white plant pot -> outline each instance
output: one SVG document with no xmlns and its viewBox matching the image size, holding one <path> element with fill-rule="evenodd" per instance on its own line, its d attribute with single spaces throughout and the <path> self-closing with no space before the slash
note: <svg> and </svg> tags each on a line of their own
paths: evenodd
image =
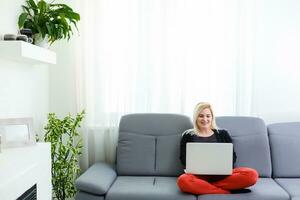
<svg viewBox="0 0 300 200">
<path fill-rule="evenodd" d="M 43 48 L 49 49 L 48 48 L 50 47 L 50 43 L 48 42 L 48 38 L 47 36 L 44 38 L 41 37 L 41 35 L 36 35 L 35 38 L 34 44 Z"/>
</svg>

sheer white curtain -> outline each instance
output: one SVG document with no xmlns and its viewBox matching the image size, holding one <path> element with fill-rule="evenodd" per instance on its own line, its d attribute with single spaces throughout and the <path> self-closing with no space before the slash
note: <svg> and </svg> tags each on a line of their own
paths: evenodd
<svg viewBox="0 0 300 200">
<path fill-rule="evenodd" d="M 248 97 L 251 96 L 251 60 L 252 52 L 251 17 L 253 9 L 252 1 L 228 0 L 212 0 L 208 1 L 190 0 L 90 0 L 78 2 L 81 14 L 80 37 L 77 47 L 76 59 L 77 67 L 77 84 L 78 104 L 80 108 L 84 107 L 87 111 L 86 133 L 88 149 L 87 163 L 91 164 L 99 160 L 114 161 L 115 149 L 117 141 L 117 130 L 120 117 L 127 113 L 147 112 L 172 113 L 181 113 L 191 116 L 194 105 L 200 101 L 208 101 L 212 103 L 218 115 L 250 114 L 251 108 L 251 102 Z"/>
</svg>

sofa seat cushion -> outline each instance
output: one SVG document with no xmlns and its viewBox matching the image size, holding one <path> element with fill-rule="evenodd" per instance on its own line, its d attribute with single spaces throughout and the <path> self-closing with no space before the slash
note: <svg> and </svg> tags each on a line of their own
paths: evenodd
<svg viewBox="0 0 300 200">
<path fill-rule="evenodd" d="M 104 196 L 101 196 L 89 193 L 79 191 L 79 193 L 78 191 L 75 197 L 75 200 L 104 200 Z"/>
<path fill-rule="evenodd" d="M 178 188 L 176 183 L 177 181 L 177 177 L 159 177 L 147 176 L 149 177 L 141 176 L 118 176 L 116 180 L 111 187 L 106 196 L 105 200 L 142 200 L 140 199 L 147 200 L 195 200 L 198 198 L 193 195 L 182 193 Z"/>
<path fill-rule="evenodd" d="M 279 178 L 274 180 L 289 193 L 292 198 L 295 197 L 299 198 L 300 200 L 300 178 Z"/>
<path fill-rule="evenodd" d="M 252 191 L 248 193 L 239 194 L 235 194 L 217 195 L 200 195 L 198 196 L 198 200 L 230 200 L 234 199 L 243 200 L 289 200 L 289 196 L 284 190 L 284 189 L 279 186 L 273 179 L 269 178 L 259 178 L 257 183 L 253 186 L 248 188 Z"/>
</svg>

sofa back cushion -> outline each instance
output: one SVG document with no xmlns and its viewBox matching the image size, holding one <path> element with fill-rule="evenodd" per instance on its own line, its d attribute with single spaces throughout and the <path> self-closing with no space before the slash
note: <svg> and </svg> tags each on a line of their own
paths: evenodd
<svg viewBox="0 0 300 200">
<path fill-rule="evenodd" d="M 300 122 L 291 122 L 287 123 L 280 123 L 272 124 L 268 125 L 268 131 L 270 140 L 273 171 L 273 175 L 275 178 L 284 177 L 294 177 L 292 178 L 300 177 Z"/>
<path fill-rule="evenodd" d="M 217 117 L 216 121 L 219 128 L 227 130 L 231 136 L 233 141 L 234 146 L 237 156 L 236 167 L 250 167 L 256 169 L 261 177 L 271 177 L 271 163 L 270 150 L 268 138 L 267 133 L 267 129 L 263 120 L 259 118 L 251 117 L 233 117 L 227 116 L 225 117 Z"/>
<path fill-rule="evenodd" d="M 117 171 L 118 175 L 152 175 L 173 176 L 177 176 L 183 173 L 183 168 L 179 159 L 181 134 L 186 130 L 192 128 L 192 124 L 189 118 L 185 116 L 176 114 L 130 114 L 122 117 L 120 122 L 119 131 L 119 137 L 117 149 Z"/>
</svg>

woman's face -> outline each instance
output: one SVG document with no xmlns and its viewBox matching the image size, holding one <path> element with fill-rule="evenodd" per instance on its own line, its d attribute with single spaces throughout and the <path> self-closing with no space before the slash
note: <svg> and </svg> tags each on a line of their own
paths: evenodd
<svg viewBox="0 0 300 200">
<path fill-rule="evenodd" d="M 211 128 L 212 120 L 212 114 L 209 108 L 206 108 L 202 110 L 199 114 L 197 120 L 197 124 L 199 129 L 209 129 Z"/>
</svg>

